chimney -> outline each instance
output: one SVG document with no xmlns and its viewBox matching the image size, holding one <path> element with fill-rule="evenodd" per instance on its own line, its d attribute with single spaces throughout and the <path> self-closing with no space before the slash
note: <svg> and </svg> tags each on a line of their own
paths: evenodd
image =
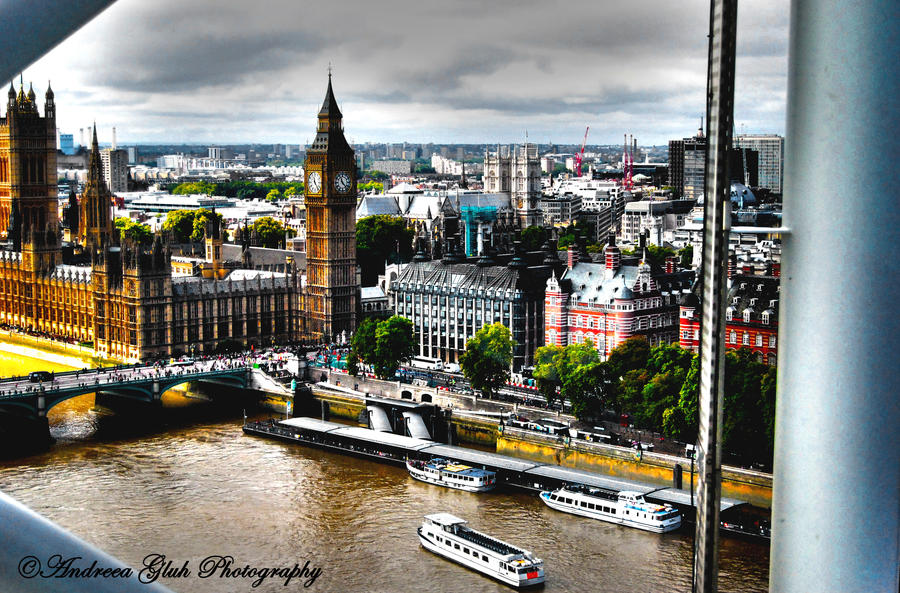
<svg viewBox="0 0 900 593">
<path fill-rule="evenodd" d="M 112 126 L 112 142 L 111 147 L 112 151 L 117 149 L 116 134 L 116 128 Z"/>
<path fill-rule="evenodd" d="M 675 273 L 676 268 L 678 260 L 678 256 L 667 256 L 665 262 L 665 274 L 671 274 Z"/>
<path fill-rule="evenodd" d="M 605 259 L 605 266 L 608 271 L 614 272 L 619 269 L 620 266 L 621 252 L 615 244 L 615 233 L 611 231 L 608 237 L 608 243 L 604 251 Z"/>
<path fill-rule="evenodd" d="M 570 244 L 567 249 L 567 266 L 570 270 L 578 263 L 579 259 L 578 252 L 574 244 Z"/>
</svg>

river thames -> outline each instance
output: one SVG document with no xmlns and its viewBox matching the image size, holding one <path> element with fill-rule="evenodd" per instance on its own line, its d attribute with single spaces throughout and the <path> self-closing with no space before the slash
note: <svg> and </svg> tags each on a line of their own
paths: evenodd
<svg viewBox="0 0 900 593">
<path fill-rule="evenodd" d="M 403 468 L 243 435 L 241 410 L 220 408 L 204 401 L 175 395 L 166 398 L 167 408 L 151 427 L 136 428 L 142 416 L 122 416 L 94 408 L 93 396 L 83 396 L 58 405 L 50 414 L 51 433 L 57 440 L 48 452 L 0 462 L 0 489 L 82 538 L 138 568 L 149 554 L 164 554 L 178 569 L 187 562 L 191 575 L 160 581 L 179 593 L 304 590 L 333 591 L 394 591 L 505 592 L 512 589 L 423 550 L 415 533 L 425 514 L 442 511 L 467 519 L 474 528 L 528 549 L 544 560 L 547 578 L 543 591 L 657 592 L 690 590 L 692 539 L 691 527 L 669 534 L 659 535 L 559 513 L 544 506 L 534 494 L 506 491 L 477 495 L 435 487 L 412 480 Z M 766 544 L 722 538 L 719 591 L 767 591 L 769 552 Z M 235 567 L 309 567 L 322 569 L 315 581 L 298 577 L 285 586 L 284 579 L 272 577 L 253 588 L 254 578 L 197 576 L 199 565 L 207 556 L 233 556 Z M 0 377 L 39 369 L 63 369 L 42 361 L 0 353 Z"/>
</svg>

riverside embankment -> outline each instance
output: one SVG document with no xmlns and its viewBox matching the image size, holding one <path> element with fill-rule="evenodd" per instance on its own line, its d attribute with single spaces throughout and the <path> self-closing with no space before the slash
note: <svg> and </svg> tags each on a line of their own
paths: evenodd
<svg viewBox="0 0 900 593">
<path fill-rule="evenodd" d="M 676 465 L 681 467 L 683 489 L 691 489 L 691 459 L 668 455 L 636 451 L 630 448 L 618 447 L 503 426 L 497 418 L 477 416 L 469 412 L 475 401 L 469 396 L 455 396 L 447 392 L 441 392 L 441 403 L 446 405 L 448 400 L 453 407 L 449 420 L 451 440 L 454 444 L 469 443 L 491 448 L 498 453 L 538 462 L 559 465 L 661 486 L 672 486 Z M 770 474 L 725 466 L 722 475 L 722 496 L 746 501 L 758 507 L 771 508 L 772 478 Z M 365 395 L 354 395 L 348 391 L 343 393 L 313 386 L 313 394 L 318 403 L 317 408 L 326 410 L 325 416 L 358 420 L 365 409 Z M 503 409 L 503 402 L 489 402 L 492 409 Z M 534 409 L 537 414 L 547 411 Z M 518 408 L 528 414 L 527 408 Z M 477 404 L 488 403 L 481 400 Z M 381 396 L 389 395 L 382 391 Z"/>
</svg>

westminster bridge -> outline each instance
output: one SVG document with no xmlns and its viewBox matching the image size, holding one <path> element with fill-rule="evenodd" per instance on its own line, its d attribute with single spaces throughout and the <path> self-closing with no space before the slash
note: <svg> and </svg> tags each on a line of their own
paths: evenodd
<svg viewBox="0 0 900 593">
<path fill-rule="evenodd" d="M 108 401 L 117 401 L 160 406 L 163 393 L 182 384 L 195 383 L 229 388 L 246 389 L 251 384 L 252 365 L 241 359 L 229 360 L 209 360 L 163 366 L 150 364 L 122 365 L 52 373 L 40 372 L 21 377 L 0 378 L 0 416 L 22 437 L 28 440 L 49 438 L 47 412 L 61 402 L 92 392 Z"/>
</svg>

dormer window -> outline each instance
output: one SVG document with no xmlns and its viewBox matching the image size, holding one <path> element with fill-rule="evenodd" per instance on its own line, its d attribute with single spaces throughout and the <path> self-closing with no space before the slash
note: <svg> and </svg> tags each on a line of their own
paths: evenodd
<svg viewBox="0 0 900 593">
<path fill-rule="evenodd" d="M 734 308 L 729 306 L 726 310 L 726 320 L 728 321 L 732 320 L 733 316 Z"/>
<path fill-rule="evenodd" d="M 752 309 L 749 308 L 744 310 L 743 315 L 743 321 L 746 323 L 750 322 L 751 312 L 752 314 Z"/>
<path fill-rule="evenodd" d="M 762 323 L 766 325 L 770 324 L 770 312 L 765 310 L 762 314 Z"/>
</svg>

